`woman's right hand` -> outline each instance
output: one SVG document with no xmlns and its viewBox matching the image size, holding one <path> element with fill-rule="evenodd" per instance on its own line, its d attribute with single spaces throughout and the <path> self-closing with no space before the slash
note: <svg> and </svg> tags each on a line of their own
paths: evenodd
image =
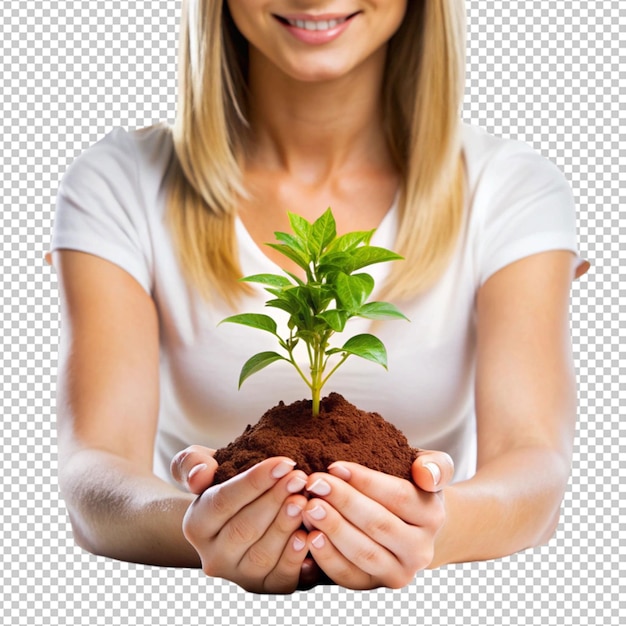
<svg viewBox="0 0 626 626">
<path fill-rule="evenodd" d="M 175 455 L 171 465 L 171 473 L 176 480 L 198 496 L 188 509 L 183 521 L 183 531 L 186 538 L 197 551 L 201 559 L 203 571 L 208 575 L 221 577 L 234 582 L 248 591 L 259 593 L 290 593 L 298 587 L 302 566 L 307 555 L 306 544 L 306 531 L 300 529 L 302 522 L 302 512 L 308 500 L 302 493 L 308 476 L 301 471 L 292 469 L 296 463 L 285 457 L 269 458 L 224 483 L 212 485 L 217 463 L 213 458 L 213 450 L 197 446 L 192 446 Z"/>
</svg>

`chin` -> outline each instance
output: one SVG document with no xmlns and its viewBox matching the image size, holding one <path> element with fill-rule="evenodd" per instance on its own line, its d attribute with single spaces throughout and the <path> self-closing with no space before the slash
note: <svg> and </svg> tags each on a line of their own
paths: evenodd
<svg viewBox="0 0 626 626">
<path fill-rule="evenodd" d="M 286 73 L 294 80 L 305 83 L 324 82 L 330 82 L 342 79 L 348 77 L 351 72 L 351 67 L 344 63 L 340 64 L 336 60 L 325 63 L 301 63 L 290 66 Z"/>
</svg>

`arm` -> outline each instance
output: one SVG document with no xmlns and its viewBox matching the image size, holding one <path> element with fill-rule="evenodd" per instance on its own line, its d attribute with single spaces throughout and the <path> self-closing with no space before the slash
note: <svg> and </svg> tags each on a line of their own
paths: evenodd
<svg viewBox="0 0 626 626">
<path fill-rule="evenodd" d="M 59 479 L 78 544 L 91 552 L 123 560 L 162 565 L 202 567 L 207 574 L 225 577 L 253 591 L 288 592 L 296 588 L 305 556 L 305 534 L 299 529 L 306 500 L 301 493 L 307 478 L 286 458 L 268 459 L 228 482 L 209 488 L 217 465 L 209 450 L 193 446 L 177 456 L 172 465 L 173 475 L 200 497 L 179 491 L 152 474 L 154 437 L 157 429 L 159 360 L 158 321 L 153 301 L 131 276 L 113 264 L 86 253 L 65 251 L 55 253 L 54 263 L 59 272 L 62 298 L 63 334 L 59 367 L 58 401 Z"/>
<path fill-rule="evenodd" d="M 568 480 L 575 418 L 575 389 L 568 325 L 569 288 L 573 274 L 573 256 L 567 252 L 552 252 L 535 255 L 509 265 L 492 276 L 478 294 L 478 352 L 476 394 L 478 437 L 478 467 L 474 478 L 448 486 L 453 471 L 449 460 L 444 453 L 426 452 L 412 466 L 415 484 L 352 464 L 342 463 L 330 467 L 331 476 L 312 475 L 306 488 L 315 495 L 305 508 L 304 519 L 316 530 L 309 535 L 309 548 L 319 565 L 336 581 L 353 588 L 369 588 L 381 585 L 396 587 L 406 585 L 418 570 L 450 563 L 497 558 L 546 541 L 556 528 L 561 500 Z M 433 463 L 441 469 L 440 481 L 434 484 L 426 467 Z"/>
<path fill-rule="evenodd" d="M 62 251 L 54 253 L 54 263 L 59 275 L 63 324 L 59 366 L 58 399 L 59 471 L 60 486 L 68 508 L 77 543 L 89 551 L 119 559 L 165 565 L 200 565 L 198 556 L 181 532 L 182 519 L 193 498 L 152 475 L 152 457 L 158 410 L 158 322 L 153 302 L 131 276 L 116 266 L 94 256 L 78 252 Z"/>
<path fill-rule="evenodd" d="M 562 498 L 569 478 L 576 414 L 575 381 L 568 319 L 569 291 L 573 274 L 573 256 L 570 252 L 556 251 L 533 255 L 503 268 L 486 281 L 477 296 L 478 341 L 476 384 L 476 403 L 478 446 L 477 473 L 469 480 L 445 488 L 447 520 L 437 538 L 432 568 L 446 563 L 496 558 L 546 542 L 556 529 Z"/>
</svg>

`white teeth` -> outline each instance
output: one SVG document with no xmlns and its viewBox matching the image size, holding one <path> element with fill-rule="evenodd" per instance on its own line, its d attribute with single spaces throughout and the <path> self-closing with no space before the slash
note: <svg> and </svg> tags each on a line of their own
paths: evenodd
<svg viewBox="0 0 626 626">
<path fill-rule="evenodd" d="M 329 30 L 344 22 L 346 18 L 338 20 L 336 19 L 315 21 L 311 20 L 288 20 L 290 25 L 310 31 L 322 31 Z"/>
</svg>

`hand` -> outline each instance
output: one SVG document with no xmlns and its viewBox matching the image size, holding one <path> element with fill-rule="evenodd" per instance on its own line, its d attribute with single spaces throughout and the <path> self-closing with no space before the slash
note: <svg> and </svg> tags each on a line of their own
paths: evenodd
<svg viewBox="0 0 626 626">
<path fill-rule="evenodd" d="M 307 477 L 302 471 L 292 469 L 296 463 L 284 457 L 269 458 L 222 484 L 211 486 L 217 463 L 213 458 L 213 450 L 195 445 L 177 454 L 172 462 L 171 471 L 174 478 L 199 496 L 188 509 L 183 521 L 183 534 L 199 554 L 206 575 L 223 577 L 236 583 L 248 591 L 260 593 L 288 593 L 296 590 L 307 553 L 306 531 L 300 529 L 303 520 L 301 514 L 308 501 L 302 493 Z"/>
<path fill-rule="evenodd" d="M 305 508 L 303 516 L 306 527 L 314 529 L 309 533 L 307 544 L 316 563 L 336 583 L 352 589 L 369 589 L 381 586 L 399 588 L 411 583 L 417 571 L 427 567 L 433 559 L 435 537 L 445 522 L 445 509 L 442 490 L 451 480 L 453 473 L 453 462 L 446 453 L 422 451 L 412 466 L 412 473 L 415 483 L 366 468 L 355 463 L 341 462 L 333 463 L 329 468 L 329 474 L 317 473 L 310 476 L 307 483 L 307 491 L 312 496 Z"/>
</svg>

